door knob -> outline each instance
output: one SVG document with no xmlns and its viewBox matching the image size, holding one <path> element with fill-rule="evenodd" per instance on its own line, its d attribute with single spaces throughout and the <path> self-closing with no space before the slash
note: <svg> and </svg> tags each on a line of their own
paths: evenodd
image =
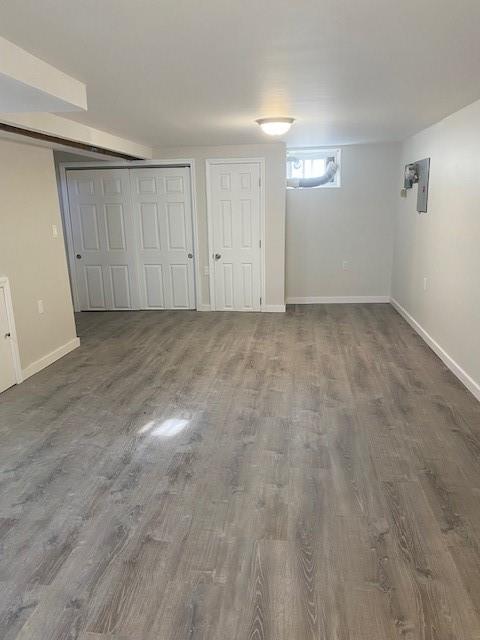
<svg viewBox="0 0 480 640">
<path fill-rule="evenodd" d="M 217 253 L 215 253 L 214 256 L 215 260 L 219 260 L 221 258 L 221 254 Z"/>
<path fill-rule="evenodd" d="M 83 258 L 82 257 L 81 254 L 76 254 L 76 258 L 79 259 Z"/>
<path fill-rule="evenodd" d="M 11 336 L 11 334 L 12 333 L 8 332 L 4 334 L 5 339 L 12 337 Z"/>
<path fill-rule="evenodd" d="M 191 259 L 193 258 L 193 254 L 192 253 L 188 253 L 188 258 Z"/>
</svg>

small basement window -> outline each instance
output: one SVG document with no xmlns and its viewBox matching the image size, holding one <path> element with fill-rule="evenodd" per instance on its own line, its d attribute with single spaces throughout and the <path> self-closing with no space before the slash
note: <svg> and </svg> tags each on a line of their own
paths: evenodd
<svg viewBox="0 0 480 640">
<path fill-rule="evenodd" d="M 304 148 L 302 149 L 287 149 L 287 165 L 286 170 L 287 184 L 287 188 L 325 188 L 340 187 L 341 181 L 341 170 L 340 163 L 341 149 L 320 149 Z M 317 177 L 323 180 L 316 181 Z"/>
</svg>

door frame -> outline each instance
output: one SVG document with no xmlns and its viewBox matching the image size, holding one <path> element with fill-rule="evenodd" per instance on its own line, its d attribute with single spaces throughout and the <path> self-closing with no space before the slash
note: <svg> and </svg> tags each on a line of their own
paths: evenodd
<svg viewBox="0 0 480 640">
<path fill-rule="evenodd" d="M 215 288 L 213 249 L 213 224 L 211 186 L 211 172 L 212 166 L 223 164 L 258 164 L 260 169 L 260 244 L 260 286 L 261 296 L 260 311 L 263 311 L 265 306 L 265 274 L 266 270 L 265 263 L 265 212 L 266 208 L 265 195 L 265 168 L 266 162 L 265 157 L 250 157 L 244 158 L 241 157 L 237 158 L 210 158 L 206 159 L 206 190 L 207 212 L 208 242 L 209 276 L 210 304 L 212 311 L 216 311 Z"/>
<path fill-rule="evenodd" d="M 73 235 L 73 230 L 70 206 L 68 197 L 67 174 L 68 169 L 84 169 L 88 170 L 107 169 L 166 168 L 180 165 L 190 169 L 190 192 L 194 256 L 194 293 L 193 291 L 195 308 L 198 312 L 201 305 L 202 296 L 201 287 L 197 205 L 196 172 L 194 159 L 174 159 L 145 160 L 133 161 L 116 161 L 100 162 L 96 161 L 76 162 L 65 162 L 59 163 L 59 176 L 60 198 L 65 230 L 65 237 L 71 289 L 73 305 L 75 312 L 81 311 L 80 299 L 77 286 L 77 277 Z"/>
<path fill-rule="evenodd" d="M 0 276 L 0 288 L 3 288 L 6 302 L 6 309 L 9 327 L 11 348 L 15 375 L 17 384 L 23 383 L 23 378 L 16 329 L 15 324 L 11 291 L 8 277 L 4 276 Z"/>
</svg>

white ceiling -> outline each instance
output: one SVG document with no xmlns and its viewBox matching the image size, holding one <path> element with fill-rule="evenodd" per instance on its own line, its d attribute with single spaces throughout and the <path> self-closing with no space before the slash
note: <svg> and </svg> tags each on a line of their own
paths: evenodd
<svg viewBox="0 0 480 640">
<path fill-rule="evenodd" d="M 253 122 L 257 117 L 277 115 L 297 117 L 297 122 L 284 139 L 292 146 L 326 145 L 402 139 L 480 97 L 480 2 L 473 0 L 307 0 L 56 0 L 1 0 L 0 5 L 0 34 L 88 85 L 88 113 L 66 114 L 70 118 L 152 146 L 254 143 L 268 139 Z"/>
</svg>

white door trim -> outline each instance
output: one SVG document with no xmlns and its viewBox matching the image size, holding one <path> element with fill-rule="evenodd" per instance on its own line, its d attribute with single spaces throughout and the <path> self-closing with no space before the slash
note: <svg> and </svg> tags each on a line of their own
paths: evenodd
<svg viewBox="0 0 480 640">
<path fill-rule="evenodd" d="M 211 166 L 221 164 L 259 164 L 260 168 L 260 239 L 261 243 L 260 252 L 260 274 L 261 300 L 261 311 L 263 311 L 265 306 L 265 207 L 265 166 L 266 162 L 264 157 L 243 158 L 212 158 L 206 159 L 206 188 L 207 210 L 208 240 L 209 280 L 210 306 L 212 311 L 216 311 L 213 251 L 213 227 L 211 205 Z"/>
<path fill-rule="evenodd" d="M 157 167 L 166 167 L 174 165 L 184 165 L 190 168 L 190 177 L 192 222 L 194 254 L 194 289 L 195 307 L 197 311 L 201 305 L 202 296 L 201 287 L 197 205 L 195 159 L 170 159 L 151 160 L 137 161 L 119 161 L 97 162 L 93 161 L 79 162 L 69 162 L 59 163 L 60 187 L 61 199 L 63 207 L 68 262 L 70 271 L 70 280 L 74 310 L 78 313 L 81 309 L 79 294 L 77 288 L 76 265 L 71 214 L 69 203 L 66 172 L 70 169 L 90 169 L 123 168 L 127 169 Z"/>
<path fill-rule="evenodd" d="M 16 380 L 17 384 L 21 383 L 23 379 L 19 353 L 18 343 L 14 317 L 13 307 L 10 286 L 8 278 L 5 276 L 0 276 L 0 288 L 4 289 L 6 305 L 6 309 L 9 327 L 9 331 L 11 335 L 10 343 L 11 343 L 13 361 Z"/>
</svg>

